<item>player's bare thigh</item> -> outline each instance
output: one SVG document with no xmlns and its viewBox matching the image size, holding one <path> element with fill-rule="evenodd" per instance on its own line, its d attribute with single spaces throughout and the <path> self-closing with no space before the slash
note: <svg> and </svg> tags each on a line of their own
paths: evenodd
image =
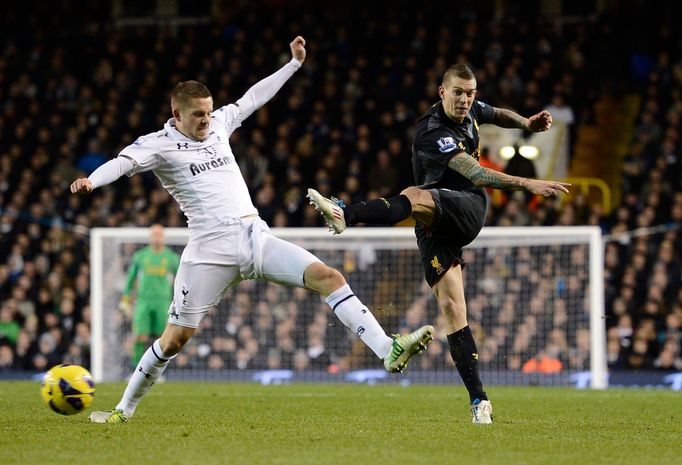
<svg viewBox="0 0 682 465">
<path fill-rule="evenodd" d="M 436 209 L 436 205 L 430 191 L 411 186 L 403 190 L 401 194 L 406 196 L 410 200 L 412 207 L 412 217 L 428 226 L 432 225 Z"/>
<path fill-rule="evenodd" d="M 326 296 L 333 292 L 346 283 L 340 272 L 324 264 L 315 255 L 299 246 L 271 235 L 268 235 L 263 247 L 263 277 L 269 281 L 290 286 L 303 287 Z"/>
<path fill-rule="evenodd" d="M 466 304 L 463 284 L 462 269 L 459 264 L 450 268 L 432 288 L 437 300 L 442 313 L 446 318 L 448 334 L 458 331 L 467 325 Z"/>
</svg>

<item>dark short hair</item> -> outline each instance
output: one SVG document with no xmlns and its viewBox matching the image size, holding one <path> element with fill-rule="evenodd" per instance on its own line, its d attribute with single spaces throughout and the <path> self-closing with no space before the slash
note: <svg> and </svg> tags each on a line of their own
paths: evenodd
<svg viewBox="0 0 682 465">
<path fill-rule="evenodd" d="M 454 78 L 457 77 L 468 80 L 475 80 L 475 76 L 472 70 L 468 66 L 464 64 L 459 63 L 449 66 L 443 75 L 442 81 L 442 85 L 444 85 Z"/>
<path fill-rule="evenodd" d="M 171 92 L 171 102 L 175 102 L 176 106 L 180 108 L 185 108 L 190 105 L 192 99 L 197 98 L 206 98 L 211 97 L 211 93 L 203 83 L 193 80 L 181 82 L 175 86 Z"/>
</svg>

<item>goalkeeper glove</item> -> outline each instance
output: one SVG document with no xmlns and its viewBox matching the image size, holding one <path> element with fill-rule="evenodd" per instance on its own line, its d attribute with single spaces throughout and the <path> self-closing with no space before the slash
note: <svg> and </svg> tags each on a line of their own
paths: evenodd
<svg viewBox="0 0 682 465">
<path fill-rule="evenodd" d="M 120 300 L 119 305 L 119 310 L 123 312 L 124 313 L 126 317 L 130 317 L 132 313 L 132 307 L 130 301 L 130 297 L 126 295 L 123 295 Z"/>
</svg>

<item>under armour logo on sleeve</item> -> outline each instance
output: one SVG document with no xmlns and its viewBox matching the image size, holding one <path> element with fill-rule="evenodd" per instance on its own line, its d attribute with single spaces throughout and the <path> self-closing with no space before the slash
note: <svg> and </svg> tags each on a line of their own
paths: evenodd
<svg viewBox="0 0 682 465">
<path fill-rule="evenodd" d="M 177 143 L 177 146 L 178 150 L 183 149 L 181 148 L 188 149 L 188 144 L 187 142 L 183 143 L 185 144 Z"/>
</svg>

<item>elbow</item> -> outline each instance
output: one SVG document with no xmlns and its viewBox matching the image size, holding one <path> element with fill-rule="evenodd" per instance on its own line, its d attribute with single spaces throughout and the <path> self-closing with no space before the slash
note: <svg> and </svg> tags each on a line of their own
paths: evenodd
<svg viewBox="0 0 682 465">
<path fill-rule="evenodd" d="M 483 187 L 487 187 L 487 184 L 482 177 L 478 176 L 476 177 L 470 178 L 470 181 L 475 185 L 473 186 L 481 188 Z"/>
</svg>

